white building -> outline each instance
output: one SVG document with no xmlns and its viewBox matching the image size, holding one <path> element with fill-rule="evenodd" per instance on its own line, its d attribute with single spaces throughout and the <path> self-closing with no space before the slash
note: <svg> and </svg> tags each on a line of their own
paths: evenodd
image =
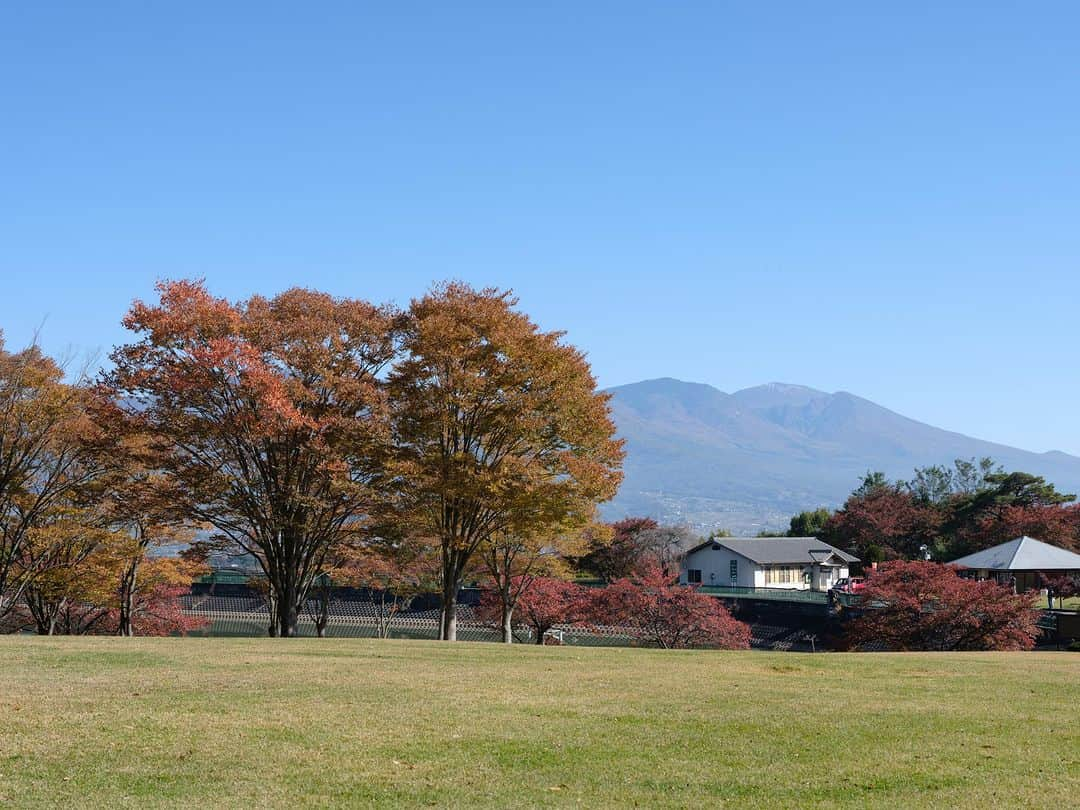
<svg viewBox="0 0 1080 810">
<path fill-rule="evenodd" d="M 681 564 L 680 583 L 719 587 L 775 588 L 828 591 L 838 580 L 849 576 L 849 564 L 859 562 L 857 558 L 812 537 L 785 538 L 722 538 L 706 541 L 687 552 Z"/>
</svg>

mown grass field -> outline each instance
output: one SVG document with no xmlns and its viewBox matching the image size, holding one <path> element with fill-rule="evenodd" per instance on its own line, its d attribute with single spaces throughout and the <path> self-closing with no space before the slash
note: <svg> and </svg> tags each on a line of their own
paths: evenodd
<svg viewBox="0 0 1080 810">
<path fill-rule="evenodd" d="M 1080 795 L 1080 654 L 816 655 L 519 647 L 483 644 L 364 640 L 178 639 L 51 639 L 0 636 L 0 805 L 46 807 L 536 806 L 929 807 L 1055 807 Z"/>
</svg>

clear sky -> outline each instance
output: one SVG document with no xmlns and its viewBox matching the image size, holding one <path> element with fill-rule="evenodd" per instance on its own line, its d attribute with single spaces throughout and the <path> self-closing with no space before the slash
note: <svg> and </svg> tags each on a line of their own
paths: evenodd
<svg viewBox="0 0 1080 810">
<path fill-rule="evenodd" d="M 450 278 L 516 289 L 525 310 L 587 351 L 603 386 L 667 375 L 733 389 L 775 380 L 856 393 L 935 425 L 1031 449 L 1080 452 L 1080 372 L 1080 3 L 874 3 L 500 3 L 42 2 L 0 6 L 0 323 L 10 344 L 25 342 L 40 323 L 46 349 L 105 350 L 124 337 L 118 322 L 133 296 L 150 296 L 156 277 L 205 277 L 213 291 L 234 298 L 301 285 L 402 304 L 436 280 Z"/>
</svg>

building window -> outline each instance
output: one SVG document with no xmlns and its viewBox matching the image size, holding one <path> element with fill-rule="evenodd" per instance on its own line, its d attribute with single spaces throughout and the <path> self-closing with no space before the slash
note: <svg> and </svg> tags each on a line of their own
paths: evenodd
<svg viewBox="0 0 1080 810">
<path fill-rule="evenodd" d="M 690 584 L 700 584 L 702 581 L 702 571 L 699 569 L 687 569 L 687 582 Z"/>
<path fill-rule="evenodd" d="M 789 584 L 797 584 L 803 580 L 803 569 L 800 567 L 778 566 L 771 566 L 766 568 L 765 573 L 766 584 L 774 585 Z"/>
<path fill-rule="evenodd" d="M 738 577 L 738 563 L 736 559 L 732 559 L 729 564 L 730 574 L 730 578 L 733 583 L 737 581 Z"/>
</svg>

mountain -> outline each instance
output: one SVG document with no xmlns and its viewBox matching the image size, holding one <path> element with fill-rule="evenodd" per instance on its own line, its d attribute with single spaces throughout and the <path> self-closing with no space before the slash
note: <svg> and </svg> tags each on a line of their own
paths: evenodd
<svg viewBox="0 0 1080 810">
<path fill-rule="evenodd" d="M 1034 453 L 942 430 L 906 417 L 847 392 L 828 393 L 799 385 L 772 383 L 729 394 L 707 385 L 664 378 L 612 388 L 611 408 L 621 437 L 628 443 L 624 482 L 617 497 L 602 509 L 608 519 L 646 513 L 667 522 L 683 522 L 702 529 L 722 527 L 741 533 L 786 527 L 791 514 L 804 509 L 840 505 L 868 470 L 881 470 L 892 478 L 909 478 L 916 467 L 989 456 L 1006 468 L 1042 475 L 1066 492 L 1080 492 L 1080 458 L 1059 452 Z"/>
</svg>

